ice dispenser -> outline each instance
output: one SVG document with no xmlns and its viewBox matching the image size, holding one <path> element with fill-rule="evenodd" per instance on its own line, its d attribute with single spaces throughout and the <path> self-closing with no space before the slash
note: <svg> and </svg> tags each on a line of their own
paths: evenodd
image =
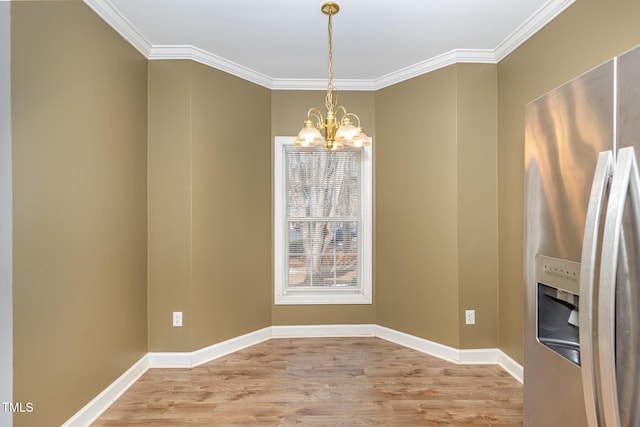
<svg viewBox="0 0 640 427">
<path fill-rule="evenodd" d="M 538 256 L 537 261 L 537 337 L 539 342 L 558 354 L 576 364 L 580 366 L 579 339 L 579 277 L 580 263 L 543 256 Z"/>
</svg>

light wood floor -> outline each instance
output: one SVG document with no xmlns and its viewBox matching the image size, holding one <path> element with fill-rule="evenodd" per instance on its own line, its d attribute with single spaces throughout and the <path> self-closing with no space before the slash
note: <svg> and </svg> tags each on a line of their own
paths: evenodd
<svg viewBox="0 0 640 427">
<path fill-rule="evenodd" d="M 150 369 L 110 408 L 92 426 L 133 426 L 137 425 L 170 426 L 194 425 L 209 426 L 232 425 L 284 426 L 297 425 L 328 426 L 390 426 L 457 425 L 465 426 L 522 425 L 523 415 L 522 386 L 499 367 L 492 365 L 456 365 L 380 339 L 366 338 L 313 338 L 273 339 L 191 369 Z"/>
</svg>

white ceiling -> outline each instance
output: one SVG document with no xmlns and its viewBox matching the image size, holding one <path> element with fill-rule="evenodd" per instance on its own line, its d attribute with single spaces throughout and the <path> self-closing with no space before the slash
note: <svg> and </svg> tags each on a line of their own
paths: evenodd
<svg viewBox="0 0 640 427">
<path fill-rule="evenodd" d="M 328 50 L 327 17 L 320 12 L 321 0 L 84 0 L 91 8 L 149 59 L 192 59 L 272 89 L 325 89 L 328 72 Z M 334 85 L 341 90 L 375 90 L 454 63 L 467 62 L 496 63 L 572 4 L 574 0 L 394 0 L 340 0 L 341 10 L 333 19 L 334 65 Z"/>
</svg>

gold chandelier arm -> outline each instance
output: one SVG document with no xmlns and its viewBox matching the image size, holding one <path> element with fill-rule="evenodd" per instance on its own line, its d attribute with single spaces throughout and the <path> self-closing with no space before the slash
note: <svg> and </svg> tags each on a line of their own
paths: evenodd
<svg viewBox="0 0 640 427">
<path fill-rule="evenodd" d="M 351 112 L 347 113 L 346 112 L 345 116 L 350 116 L 355 118 L 357 123 L 356 127 L 360 127 L 360 120 L 358 116 L 354 113 L 349 113 Z"/>
<path fill-rule="evenodd" d="M 349 118 L 351 117 L 355 118 L 356 123 L 357 123 L 356 127 L 360 127 L 360 122 L 359 115 L 358 117 L 355 113 L 347 112 L 344 106 L 337 106 L 336 109 L 336 118 L 338 114 L 338 113 L 342 112 L 342 115 L 338 121 L 342 124 L 343 123 L 345 118 Z"/>
<path fill-rule="evenodd" d="M 324 121 L 321 111 L 316 108 L 317 107 L 313 107 L 308 110 L 307 115 L 307 120 L 311 120 L 311 118 L 314 118 L 316 122 L 316 128 L 322 128 L 322 125 Z"/>
</svg>

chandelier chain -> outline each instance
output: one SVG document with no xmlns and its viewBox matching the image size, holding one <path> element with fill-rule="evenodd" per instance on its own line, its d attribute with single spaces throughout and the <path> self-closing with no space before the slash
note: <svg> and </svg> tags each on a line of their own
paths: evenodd
<svg viewBox="0 0 640 427">
<path fill-rule="evenodd" d="M 326 102 L 325 102 L 327 110 L 332 111 L 334 110 L 334 106 L 332 97 L 333 87 L 333 67 L 332 63 L 333 53 L 332 30 L 332 17 L 333 13 L 329 13 L 328 22 L 329 48 L 329 55 L 328 76 L 329 76 L 327 89 Z"/>
</svg>

